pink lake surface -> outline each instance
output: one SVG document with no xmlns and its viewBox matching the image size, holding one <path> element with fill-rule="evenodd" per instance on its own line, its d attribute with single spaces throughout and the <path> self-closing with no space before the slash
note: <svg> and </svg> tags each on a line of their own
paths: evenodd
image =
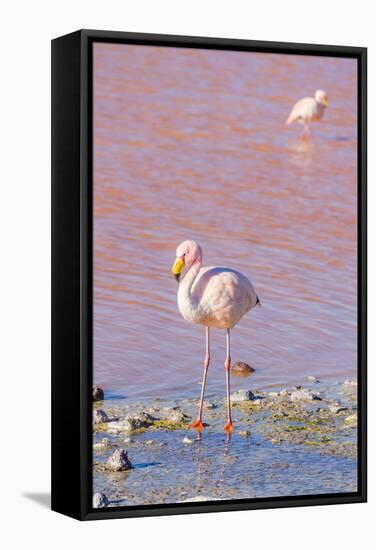
<svg viewBox="0 0 376 550">
<path fill-rule="evenodd" d="M 204 250 L 204 265 L 225 265 L 240 270 L 251 279 L 263 305 L 250 312 L 232 332 L 232 359 L 249 362 L 257 371 L 248 379 L 233 378 L 233 387 L 265 388 L 303 383 L 307 374 L 329 382 L 356 376 L 357 196 L 356 61 L 349 59 L 152 47 L 97 43 L 94 47 L 94 381 L 105 389 L 139 399 L 151 396 L 198 396 L 205 345 L 204 327 L 184 322 L 176 305 L 177 284 L 170 273 L 177 245 L 186 238 L 198 240 Z M 285 121 L 295 100 L 313 94 L 318 87 L 327 90 L 330 104 L 321 123 L 313 124 L 310 142 L 304 144 L 299 138 L 301 127 L 285 127 Z M 224 394 L 225 332 L 212 330 L 212 360 L 208 381 L 208 396 Z"/>
</svg>

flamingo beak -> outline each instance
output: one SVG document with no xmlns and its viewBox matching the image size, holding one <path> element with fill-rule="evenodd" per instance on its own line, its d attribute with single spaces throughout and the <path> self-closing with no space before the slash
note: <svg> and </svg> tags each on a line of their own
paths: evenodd
<svg viewBox="0 0 376 550">
<path fill-rule="evenodd" d="M 174 263 L 173 267 L 172 268 L 172 272 L 177 282 L 179 282 L 181 273 L 183 271 L 185 264 L 184 260 L 181 258 L 177 258 Z"/>
</svg>

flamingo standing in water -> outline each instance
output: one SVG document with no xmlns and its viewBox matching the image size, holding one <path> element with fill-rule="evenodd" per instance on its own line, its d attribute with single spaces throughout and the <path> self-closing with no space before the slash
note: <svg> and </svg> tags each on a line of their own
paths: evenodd
<svg viewBox="0 0 376 550">
<path fill-rule="evenodd" d="M 230 331 L 246 313 L 260 302 L 250 281 L 242 274 L 230 268 L 222 267 L 207 267 L 201 268 L 202 256 L 202 248 L 194 241 L 188 240 L 181 243 L 176 250 L 176 259 L 172 268 L 172 272 L 179 284 L 177 298 L 179 310 L 185 320 L 206 326 L 206 352 L 200 402 L 197 420 L 190 427 L 195 428 L 201 431 L 203 427 L 202 419 L 203 405 L 207 375 L 210 359 L 210 328 L 217 328 L 226 329 L 226 338 L 227 350 L 225 363 L 227 400 L 227 423 L 224 428 L 228 433 L 232 432 L 233 426 L 231 414 L 230 391 L 230 370 L 231 366 L 230 345 Z"/>
<path fill-rule="evenodd" d="M 314 97 L 306 97 L 300 100 L 294 105 L 286 122 L 287 126 L 293 122 L 298 122 L 304 125 L 304 128 L 302 137 L 307 139 L 309 132 L 308 123 L 321 120 L 328 105 L 328 97 L 325 91 L 321 90 L 317 90 Z"/>
</svg>

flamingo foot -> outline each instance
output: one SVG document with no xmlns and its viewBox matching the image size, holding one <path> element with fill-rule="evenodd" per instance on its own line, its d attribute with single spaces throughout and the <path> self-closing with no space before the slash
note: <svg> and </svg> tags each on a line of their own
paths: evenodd
<svg viewBox="0 0 376 550">
<path fill-rule="evenodd" d="M 197 419 L 195 422 L 190 425 L 189 424 L 189 428 L 193 428 L 199 430 L 197 431 L 202 431 L 204 427 L 204 425 L 200 419 Z"/>
<path fill-rule="evenodd" d="M 224 430 L 229 434 L 232 433 L 233 429 L 233 425 L 232 421 L 228 423 L 224 426 Z"/>
</svg>

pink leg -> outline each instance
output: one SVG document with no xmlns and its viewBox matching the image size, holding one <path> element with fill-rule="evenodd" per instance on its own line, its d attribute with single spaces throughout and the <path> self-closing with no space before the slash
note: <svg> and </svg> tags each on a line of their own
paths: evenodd
<svg viewBox="0 0 376 550">
<path fill-rule="evenodd" d="M 198 416 L 197 420 L 192 424 L 190 426 L 191 428 L 195 428 L 202 431 L 203 427 L 202 419 L 203 405 L 207 375 L 208 370 L 210 362 L 210 342 L 209 327 L 206 327 L 206 352 L 204 364 L 204 372 L 202 384 L 200 402 Z"/>
<path fill-rule="evenodd" d="M 302 140 L 308 140 L 309 138 L 309 128 L 307 124 L 304 124 L 304 127 L 302 135 Z"/>
<path fill-rule="evenodd" d="M 227 423 L 224 428 L 227 433 L 231 433 L 233 429 L 233 426 L 231 414 L 230 388 L 230 371 L 231 367 L 230 344 L 230 329 L 227 329 L 226 341 L 227 347 L 227 351 L 225 364 L 226 376 L 226 381 L 227 403 Z"/>
</svg>

